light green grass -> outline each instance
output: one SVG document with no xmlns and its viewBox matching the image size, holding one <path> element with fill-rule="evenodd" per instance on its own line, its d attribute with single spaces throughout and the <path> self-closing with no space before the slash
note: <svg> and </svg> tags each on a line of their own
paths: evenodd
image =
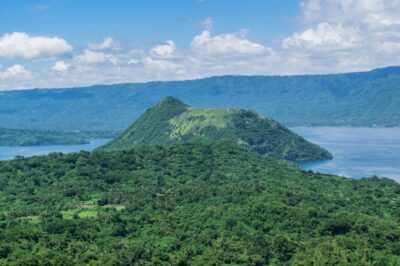
<svg viewBox="0 0 400 266">
<path fill-rule="evenodd" d="M 69 210 L 65 211 L 61 211 L 61 212 L 63 219 L 73 219 L 74 215 L 76 211 L 77 210 Z"/>
<path fill-rule="evenodd" d="M 91 210 L 86 210 L 81 212 L 77 215 L 81 218 L 93 218 L 97 217 L 97 211 Z"/>
<path fill-rule="evenodd" d="M 221 129 L 228 127 L 231 122 L 231 113 L 232 113 L 238 110 L 234 109 L 194 109 L 190 108 L 178 116 L 171 119 L 169 122 L 171 126 L 170 138 L 173 139 L 179 138 L 181 136 L 191 134 L 201 134 L 201 130 L 207 127 L 211 126 L 216 128 Z"/>
<path fill-rule="evenodd" d="M 77 209 L 74 210 L 62 211 L 63 219 L 74 219 L 74 216 L 77 214 L 79 218 L 83 218 L 84 219 L 89 218 L 93 218 L 97 217 L 97 211 L 95 210 L 85 210 L 81 211 Z"/>
<path fill-rule="evenodd" d="M 83 205 L 94 205 L 98 202 L 97 201 L 96 199 L 90 199 L 92 200 L 85 201 L 81 204 Z"/>
<path fill-rule="evenodd" d="M 118 211 L 120 211 L 125 210 L 125 206 L 123 205 L 113 204 L 109 204 L 102 207 L 105 208 L 112 208 Z"/>
<path fill-rule="evenodd" d="M 67 210 L 65 211 L 61 211 L 63 219 L 74 219 L 74 216 L 78 215 L 78 217 L 83 219 L 94 218 L 98 216 L 98 211 L 101 211 L 101 209 L 113 209 L 117 211 L 121 211 L 125 210 L 126 207 L 124 205 L 116 204 L 109 204 L 104 206 L 100 206 L 92 204 L 95 201 L 86 201 L 81 204 L 82 205 L 77 205 L 76 209 Z"/>
</svg>

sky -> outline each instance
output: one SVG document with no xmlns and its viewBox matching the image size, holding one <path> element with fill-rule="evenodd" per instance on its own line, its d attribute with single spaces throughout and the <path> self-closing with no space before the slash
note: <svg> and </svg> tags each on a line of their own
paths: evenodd
<svg viewBox="0 0 400 266">
<path fill-rule="evenodd" d="M 0 90 L 67 87 L 132 82 L 143 82 L 159 80 L 180 80 L 222 75 L 288 75 L 363 71 L 385 66 L 400 65 L 400 0 L 167 0 L 85 0 L 19 0 L 0 0 Z"/>
</svg>

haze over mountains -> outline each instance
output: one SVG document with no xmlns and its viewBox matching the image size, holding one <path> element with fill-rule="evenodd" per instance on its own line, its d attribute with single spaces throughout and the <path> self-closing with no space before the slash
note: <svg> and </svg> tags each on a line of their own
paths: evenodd
<svg viewBox="0 0 400 266">
<path fill-rule="evenodd" d="M 163 82 L 154 82 L 138 84 L 101 85 L 83 88 L 10 91 L 0 93 L 0 126 L 12 128 L 27 128 L 31 129 L 100 131 L 121 130 L 125 128 L 148 108 L 166 96 L 171 95 L 180 99 L 195 107 L 208 107 L 220 108 L 229 107 L 253 109 L 288 126 L 308 125 L 363 126 L 400 126 L 400 67 L 388 67 L 367 72 L 325 75 L 289 76 L 232 76 L 214 77 L 198 80 Z"/>
</svg>

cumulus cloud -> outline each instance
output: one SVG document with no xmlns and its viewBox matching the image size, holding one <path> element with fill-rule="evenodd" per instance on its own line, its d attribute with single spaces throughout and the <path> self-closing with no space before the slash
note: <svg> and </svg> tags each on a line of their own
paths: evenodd
<svg viewBox="0 0 400 266">
<path fill-rule="evenodd" d="M 0 88 L 5 89 L 21 89 L 25 88 L 30 87 L 35 83 L 36 79 L 33 73 L 28 70 L 23 66 L 19 64 L 16 64 L 9 67 L 2 72 L 0 70 Z"/>
<path fill-rule="evenodd" d="M 260 55 L 265 53 L 270 50 L 262 45 L 248 40 L 236 34 L 230 34 L 212 35 L 210 31 L 205 30 L 200 34 L 194 37 L 191 43 L 191 49 L 196 53 L 208 55 Z"/>
<path fill-rule="evenodd" d="M 85 64 L 98 64 L 111 63 L 115 65 L 117 64 L 117 59 L 114 55 L 101 52 L 98 52 L 87 49 L 85 49 L 82 54 L 79 55 L 75 58 L 78 63 Z"/>
<path fill-rule="evenodd" d="M 162 44 L 156 46 L 151 49 L 151 53 L 155 56 L 166 57 L 171 57 L 175 54 L 176 50 L 176 46 L 174 42 L 175 41 L 169 40 L 166 43 Z"/>
<path fill-rule="evenodd" d="M 397 25 L 400 25 L 400 0 L 323 0 L 309 0 L 303 1 L 300 5 L 303 13 L 303 18 L 308 21 L 315 22 L 324 21 L 328 23 L 340 23 L 363 24 L 368 24 L 373 27 Z"/>
<path fill-rule="evenodd" d="M 4 79 L 15 78 L 23 78 L 30 77 L 31 75 L 31 73 L 27 70 L 26 70 L 24 66 L 17 64 L 7 68 L 4 72 L 0 72 L 0 78 Z"/>
<path fill-rule="evenodd" d="M 165 60 L 161 60 L 150 57 L 147 57 L 143 59 L 142 63 L 147 67 L 154 70 L 168 70 L 177 69 L 179 66 L 179 64 L 176 64 L 172 61 Z"/>
<path fill-rule="evenodd" d="M 139 82 L 155 80 L 173 80 L 197 78 L 216 75 L 237 74 L 251 75 L 325 73 L 355 71 L 390 65 L 400 65 L 400 0 L 305 0 L 300 3 L 301 11 L 297 30 L 276 40 L 272 46 L 254 41 L 245 31 L 218 33 L 212 31 L 214 20 L 206 17 L 202 22 L 190 19 L 190 23 L 200 25 L 203 30 L 193 37 L 188 48 L 178 46 L 174 40 L 167 40 L 147 49 L 134 47 L 124 51 L 113 38 L 108 37 L 99 43 L 91 43 L 81 51 L 74 51 L 71 57 L 51 58 L 72 51 L 72 47 L 65 41 L 64 50 L 57 46 L 58 52 L 52 50 L 53 45 L 41 46 L 31 40 L 36 38 L 61 42 L 59 37 L 32 37 L 21 32 L 19 38 L 5 34 L 0 39 L 0 57 L 5 59 L 4 65 L 12 65 L 16 62 L 7 62 L 13 58 L 21 58 L 27 60 L 37 58 L 50 58 L 54 65 L 46 70 L 41 69 L 28 71 L 21 65 L 11 67 L 0 72 L 0 88 L 33 87 L 79 86 L 100 83 Z M 26 38 L 27 42 L 17 41 L 9 41 Z M 54 76 L 54 71 L 63 74 Z"/>
<path fill-rule="evenodd" d="M 68 71 L 68 70 L 71 66 L 70 64 L 66 63 L 63 61 L 57 61 L 52 68 L 54 70 L 58 72 L 64 72 Z"/>
<path fill-rule="evenodd" d="M 291 60 L 295 58 L 302 58 L 301 62 L 316 66 L 309 72 L 315 72 L 322 69 L 326 72 L 340 72 L 369 69 L 383 66 L 400 64 L 400 0 L 308 0 L 301 3 L 302 19 L 305 26 L 304 30 L 294 33 L 283 40 L 282 45 L 285 51 L 282 55 Z"/>
<path fill-rule="evenodd" d="M 354 27 L 345 27 L 340 24 L 334 26 L 326 23 L 320 23 L 314 28 L 308 29 L 303 32 L 299 33 L 295 33 L 291 36 L 283 40 L 283 47 L 287 49 L 293 48 L 300 49 L 325 50 L 328 51 L 335 50 L 350 49 L 356 47 L 362 43 L 363 39 L 358 29 Z"/>
<path fill-rule="evenodd" d="M 119 44 L 113 40 L 114 39 L 110 37 L 106 37 L 101 43 L 89 43 L 88 47 L 92 50 L 105 50 L 109 49 L 118 50 L 119 48 Z"/>
<path fill-rule="evenodd" d="M 71 52 L 73 49 L 71 45 L 65 40 L 61 38 L 57 37 L 35 36 L 29 36 L 28 34 L 21 32 L 16 32 L 12 33 L 7 33 L 0 37 L 0 57 L 9 59 L 20 58 L 24 59 L 47 58 Z"/>
</svg>

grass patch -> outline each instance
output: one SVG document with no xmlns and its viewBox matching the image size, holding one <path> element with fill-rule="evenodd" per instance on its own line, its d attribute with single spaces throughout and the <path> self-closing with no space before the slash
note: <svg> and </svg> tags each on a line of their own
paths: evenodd
<svg viewBox="0 0 400 266">
<path fill-rule="evenodd" d="M 124 209 L 127 208 L 123 205 L 115 204 L 107 204 L 109 205 L 104 205 L 103 208 L 112 208 L 118 211 L 126 210 Z"/>
<path fill-rule="evenodd" d="M 73 219 L 77 216 L 84 219 L 87 218 L 94 218 L 98 216 L 98 211 L 101 211 L 101 209 L 113 209 L 117 211 L 121 211 L 125 210 L 125 206 L 120 204 L 109 204 L 101 207 L 92 203 L 94 203 L 94 201 L 86 201 L 81 205 L 77 205 L 77 208 L 75 209 L 70 210 L 62 211 L 61 212 L 63 219 Z"/>
<path fill-rule="evenodd" d="M 78 214 L 79 218 L 96 218 L 97 216 L 97 211 L 91 210 L 87 210 L 83 211 Z"/>
<path fill-rule="evenodd" d="M 75 212 L 76 214 L 76 210 L 68 210 L 66 211 L 61 211 L 61 212 L 63 219 L 73 219 L 74 217 Z"/>
<path fill-rule="evenodd" d="M 231 117 L 230 113 L 235 111 L 235 109 L 217 110 L 219 109 L 196 109 L 190 108 L 178 116 L 172 118 L 169 122 L 171 126 L 170 137 L 172 139 L 178 138 L 184 135 L 193 134 L 200 134 L 203 129 L 209 127 L 214 127 L 218 129 L 226 128 L 231 122 Z"/>
</svg>

